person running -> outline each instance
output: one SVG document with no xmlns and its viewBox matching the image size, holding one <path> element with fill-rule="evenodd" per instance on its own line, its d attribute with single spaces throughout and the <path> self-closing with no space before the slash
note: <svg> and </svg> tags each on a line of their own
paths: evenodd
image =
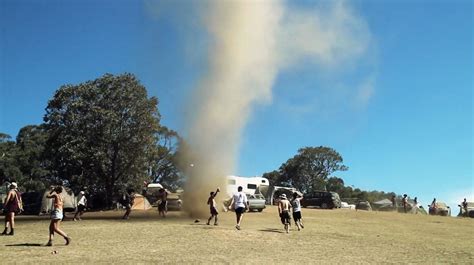
<svg viewBox="0 0 474 265">
<path fill-rule="evenodd" d="M 244 212 L 248 209 L 248 202 L 246 194 L 242 191 L 243 189 L 240 185 L 238 188 L 238 192 L 233 194 L 230 204 L 229 209 L 230 209 L 234 208 L 236 215 L 236 221 L 237 223 L 235 227 L 238 230 L 242 229 L 240 227 Z"/>
<path fill-rule="evenodd" d="M 164 188 L 160 188 L 158 194 L 158 199 L 159 203 L 158 206 L 159 216 L 166 217 L 167 209 L 167 199 L 168 193 Z"/>
<path fill-rule="evenodd" d="M 299 232 L 301 228 L 304 228 L 304 226 L 302 222 L 301 208 L 301 204 L 300 200 L 302 199 L 301 195 L 300 197 L 297 192 L 293 192 L 293 197 L 291 201 L 291 205 L 293 210 L 293 218 L 296 226 L 297 226 Z"/>
<path fill-rule="evenodd" d="M 408 201 L 407 194 L 404 194 L 402 200 L 402 204 L 404 211 L 404 213 L 407 213 Z"/>
<path fill-rule="evenodd" d="M 57 186 L 45 197 L 53 199 L 53 209 L 51 213 L 51 220 L 49 228 L 49 238 L 48 242 L 45 246 L 52 246 L 52 242 L 54 237 L 55 232 L 62 236 L 65 240 L 65 245 L 69 245 L 71 241 L 71 238 L 67 236 L 67 234 L 60 229 L 60 223 L 63 218 L 63 198 L 61 195 L 63 189 L 61 186 Z"/>
<path fill-rule="evenodd" d="M 134 190 L 130 189 L 127 189 L 127 192 L 123 195 L 122 200 L 122 205 L 125 207 L 126 211 L 122 219 L 127 220 L 129 219 L 129 216 L 131 212 L 134 200 Z"/>
<path fill-rule="evenodd" d="M 207 222 L 207 225 L 210 225 L 210 222 L 213 217 L 215 218 L 214 223 L 214 225 L 218 225 L 218 214 L 217 205 L 215 199 L 215 198 L 217 194 L 220 190 L 218 187 L 215 192 L 210 192 L 210 196 L 208 199 L 207 204 L 208 204 L 210 208 L 210 212 L 211 216 L 209 218 Z"/>
<path fill-rule="evenodd" d="M 287 234 L 288 233 L 289 233 L 291 223 L 290 210 L 292 208 L 290 203 L 287 199 L 287 198 L 286 194 L 282 194 L 280 197 L 280 200 L 278 204 L 278 208 L 279 214 L 282 224 L 284 224 L 284 228 Z"/>
<path fill-rule="evenodd" d="M 17 184 L 14 182 L 12 182 L 9 187 L 10 189 L 4 202 L 5 222 L 5 229 L 1 235 L 9 235 L 14 236 L 14 231 L 15 223 L 14 225 L 15 214 L 19 214 L 23 210 L 23 206 L 21 196 L 17 189 Z M 7 234 L 8 227 L 10 227 L 10 233 Z"/>
<path fill-rule="evenodd" d="M 83 214 L 86 208 L 87 203 L 87 199 L 84 191 L 80 191 L 80 198 L 78 202 L 77 210 L 74 216 L 73 220 L 75 221 L 80 220 L 78 221 L 82 220 L 81 217 Z"/>
</svg>

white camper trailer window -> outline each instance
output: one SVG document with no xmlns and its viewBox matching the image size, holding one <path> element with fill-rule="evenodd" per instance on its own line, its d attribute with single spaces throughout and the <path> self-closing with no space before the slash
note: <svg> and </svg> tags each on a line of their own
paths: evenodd
<svg viewBox="0 0 474 265">
<path fill-rule="evenodd" d="M 247 184 L 247 188 L 249 189 L 253 189 L 253 190 L 257 189 L 257 185 L 255 184 Z"/>
</svg>

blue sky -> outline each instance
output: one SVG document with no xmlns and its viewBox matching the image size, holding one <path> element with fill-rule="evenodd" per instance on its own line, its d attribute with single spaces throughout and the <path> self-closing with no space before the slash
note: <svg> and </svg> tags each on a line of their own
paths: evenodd
<svg viewBox="0 0 474 265">
<path fill-rule="evenodd" d="M 350 170 L 334 174 L 343 178 L 346 184 L 368 190 L 381 190 L 417 196 L 425 206 L 434 197 L 454 205 L 465 196 L 474 202 L 473 159 L 473 6 L 471 1 L 351 1 L 348 5 L 367 26 L 371 41 L 362 57 L 347 63 L 342 63 L 330 69 L 304 61 L 294 67 L 279 72 L 273 86 L 272 102 L 256 105 L 244 128 L 235 175 L 251 176 L 274 170 L 305 146 L 330 146 L 341 154 Z M 48 100 L 61 85 L 78 83 L 99 77 L 105 73 L 134 73 L 148 89 L 150 96 L 157 96 L 163 124 L 184 134 L 187 111 L 183 106 L 206 68 L 210 39 L 197 21 L 199 2 L 169 1 L 162 4 L 152 1 L 22 1 L 2 0 L 0 6 L 0 131 L 15 137 L 22 126 L 41 123 Z M 351 87 L 370 85 L 371 97 L 362 103 L 354 103 Z M 314 5 L 313 1 L 302 1 L 289 7 L 304 9 Z"/>
</svg>

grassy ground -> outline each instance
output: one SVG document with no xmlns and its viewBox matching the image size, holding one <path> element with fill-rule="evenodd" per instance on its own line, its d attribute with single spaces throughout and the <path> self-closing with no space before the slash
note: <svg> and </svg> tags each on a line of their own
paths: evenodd
<svg viewBox="0 0 474 265">
<path fill-rule="evenodd" d="M 284 233 L 276 212 L 276 208 L 271 206 L 260 213 L 245 213 L 241 231 L 235 230 L 235 213 L 220 213 L 220 226 L 207 226 L 204 219 L 197 223 L 180 212 L 170 212 L 166 219 L 160 219 L 155 209 L 146 212 L 138 211 L 132 212 L 131 219 L 126 221 L 120 220 L 122 212 L 116 211 L 92 213 L 85 213 L 83 222 L 64 221 L 61 226 L 73 239 L 71 245 L 65 247 L 63 238 L 56 237 L 53 247 L 46 247 L 49 221 L 46 217 L 18 217 L 16 225 L 16 236 L 0 236 L 0 259 L 3 263 L 97 263 L 239 263 L 277 264 L 290 263 L 422 263 L 428 264 L 439 263 L 474 264 L 474 219 L 456 218 L 420 215 L 411 215 L 387 212 L 367 212 L 363 211 L 303 209 L 305 228 L 301 231 L 292 230 L 289 234 Z"/>
</svg>

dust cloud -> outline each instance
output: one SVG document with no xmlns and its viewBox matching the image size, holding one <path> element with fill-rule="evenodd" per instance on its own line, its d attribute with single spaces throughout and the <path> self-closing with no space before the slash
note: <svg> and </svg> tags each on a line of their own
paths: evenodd
<svg viewBox="0 0 474 265">
<path fill-rule="evenodd" d="M 344 2 L 332 2 L 324 6 L 306 7 L 290 6 L 289 2 L 281 1 L 208 1 L 204 12 L 201 16 L 210 38 L 208 50 L 208 68 L 196 86 L 187 112 L 192 114 L 187 118 L 186 139 L 188 147 L 182 160 L 188 165 L 185 171 L 188 176 L 183 201 L 184 209 L 194 217 L 204 217 L 210 213 L 206 202 L 210 192 L 220 186 L 223 192 L 218 196 L 221 200 L 225 198 L 226 176 L 236 174 L 236 166 L 242 132 L 252 112 L 254 106 L 258 104 L 270 104 L 272 99 L 272 88 L 279 71 L 287 70 L 304 62 L 332 67 L 364 53 L 370 40 L 370 33 L 364 21 L 353 13 Z"/>
</svg>

